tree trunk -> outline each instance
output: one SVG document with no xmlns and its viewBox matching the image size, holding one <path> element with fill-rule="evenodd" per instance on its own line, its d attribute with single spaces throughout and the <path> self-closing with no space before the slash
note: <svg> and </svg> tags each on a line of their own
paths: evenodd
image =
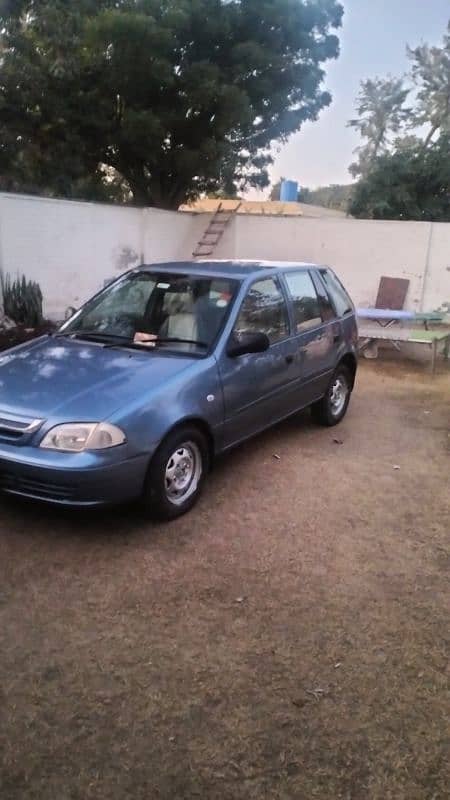
<svg viewBox="0 0 450 800">
<path fill-rule="evenodd" d="M 186 188 L 174 179 L 170 177 L 165 179 L 164 175 L 154 175 L 149 183 L 149 192 L 151 199 L 151 204 L 155 207 L 167 210 L 178 210 L 179 206 L 185 201 L 187 194 Z"/>
<path fill-rule="evenodd" d="M 424 151 L 429 145 L 433 137 L 437 130 L 438 130 L 439 126 L 435 125 L 434 125 L 427 136 L 424 141 L 423 147 Z"/>
<path fill-rule="evenodd" d="M 142 182 L 136 179 L 126 176 L 126 180 L 127 180 L 130 186 L 133 196 L 134 203 L 138 206 L 145 207 L 151 205 L 151 197 L 149 196 L 148 187 Z"/>
<path fill-rule="evenodd" d="M 146 177 L 143 169 L 124 170 L 120 170 L 130 186 L 135 204 L 144 207 L 153 207 L 166 210 L 178 210 L 179 206 L 186 200 L 187 194 L 186 186 L 180 182 L 170 177 L 165 178 L 165 175 L 155 175 L 148 179 Z"/>
</svg>

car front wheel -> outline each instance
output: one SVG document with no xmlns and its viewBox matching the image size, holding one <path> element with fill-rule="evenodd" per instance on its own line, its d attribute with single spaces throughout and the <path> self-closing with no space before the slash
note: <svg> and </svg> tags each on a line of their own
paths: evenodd
<svg viewBox="0 0 450 800">
<path fill-rule="evenodd" d="M 338 424 L 346 414 L 350 400 L 352 388 L 352 380 L 350 372 L 345 365 L 340 365 L 335 372 L 330 382 L 327 392 L 323 398 L 312 406 L 313 419 L 320 424 L 331 427 Z"/>
<path fill-rule="evenodd" d="M 143 500 L 145 508 L 152 517 L 162 520 L 172 520 L 190 510 L 198 499 L 209 467 L 209 449 L 205 436 L 197 427 L 186 426 L 176 430 L 167 437 L 160 446 L 151 463 L 145 484 Z"/>
</svg>

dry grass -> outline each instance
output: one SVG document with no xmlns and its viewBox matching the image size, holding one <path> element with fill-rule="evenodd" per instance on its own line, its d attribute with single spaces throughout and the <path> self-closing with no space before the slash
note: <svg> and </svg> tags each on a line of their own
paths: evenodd
<svg viewBox="0 0 450 800">
<path fill-rule="evenodd" d="M 130 509 L 82 517 L 2 500 L 0 506 L 0 779 L 2 800 L 167 800 L 199 798 L 210 800 L 314 800 L 444 800 L 448 795 L 449 666 L 448 655 L 450 497 L 449 492 L 449 378 L 444 375 L 434 381 L 395 365 L 364 364 L 349 416 L 337 433 L 313 427 L 307 416 L 287 422 L 245 446 L 218 465 L 198 509 L 169 527 L 153 527 Z"/>
</svg>

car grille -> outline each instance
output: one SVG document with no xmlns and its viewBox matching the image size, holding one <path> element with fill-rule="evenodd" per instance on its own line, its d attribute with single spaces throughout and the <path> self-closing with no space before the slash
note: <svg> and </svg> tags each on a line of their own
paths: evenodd
<svg viewBox="0 0 450 800">
<path fill-rule="evenodd" d="M 0 489 L 4 491 L 18 494 L 31 496 L 36 498 L 60 501 L 68 501 L 76 499 L 78 492 L 78 486 L 71 484 L 55 483 L 42 480 L 37 480 L 33 477 L 6 471 L 0 471 Z"/>
<path fill-rule="evenodd" d="M 9 430 L 11 429 L 3 428 L 0 424 L 0 438 L 8 442 L 14 441 L 22 439 L 24 432 L 15 431 Z"/>
<path fill-rule="evenodd" d="M 35 432 L 43 424 L 43 420 L 30 418 L 7 414 L 4 412 L 0 411 L 0 437 L 9 441 L 21 440 L 22 438 Z"/>
</svg>

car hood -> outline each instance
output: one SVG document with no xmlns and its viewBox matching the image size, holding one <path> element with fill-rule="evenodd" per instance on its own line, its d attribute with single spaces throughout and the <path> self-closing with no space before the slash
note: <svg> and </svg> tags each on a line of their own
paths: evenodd
<svg viewBox="0 0 450 800">
<path fill-rule="evenodd" d="M 195 359 L 164 354 L 156 351 L 140 351 L 122 348 L 105 348 L 100 345 L 79 340 L 46 337 L 0 354 L 0 411 L 46 419 L 50 417 L 87 421 L 105 420 L 139 395 L 147 396 L 152 389 L 188 368 Z"/>
</svg>

